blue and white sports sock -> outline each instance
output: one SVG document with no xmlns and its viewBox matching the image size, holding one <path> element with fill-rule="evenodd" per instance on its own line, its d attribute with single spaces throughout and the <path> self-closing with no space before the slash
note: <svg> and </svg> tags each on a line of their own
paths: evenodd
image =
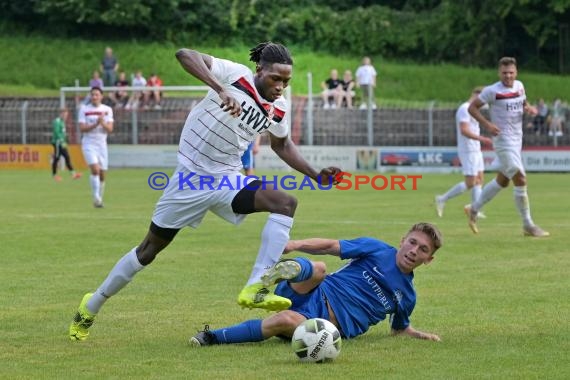
<svg viewBox="0 0 570 380">
<path fill-rule="evenodd" d="M 259 319 L 245 321 L 239 324 L 211 331 L 215 336 L 218 343 L 221 344 L 241 343 L 250 342 L 258 342 L 266 339 L 262 336 L 262 320 Z"/>
<path fill-rule="evenodd" d="M 301 270 L 299 274 L 295 277 L 288 281 L 293 283 L 300 282 L 307 280 L 311 278 L 313 273 L 313 267 L 311 262 L 308 258 L 298 257 L 294 259 L 291 259 L 301 265 Z"/>
</svg>

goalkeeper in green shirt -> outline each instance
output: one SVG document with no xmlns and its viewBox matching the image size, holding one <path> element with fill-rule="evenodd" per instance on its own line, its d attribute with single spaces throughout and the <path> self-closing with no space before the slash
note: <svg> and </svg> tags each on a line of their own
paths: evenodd
<svg viewBox="0 0 570 380">
<path fill-rule="evenodd" d="M 67 148 L 67 138 L 65 121 L 68 115 L 68 109 L 61 109 L 60 116 L 54 119 L 52 123 L 53 131 L 51 142 L 54 148 L 54 152 L 52 164 L 52 173 L 54 180 L 58 182 L 62 180 L 61 176 L 57 175 L 57 169 L 59 161 L 62 156 L 64 157 L 66 166 L 72 175 L 73 180 L 81 177 L 81 173 L 75 172 L 72 166 L 69 154 Z"/>
</svg>

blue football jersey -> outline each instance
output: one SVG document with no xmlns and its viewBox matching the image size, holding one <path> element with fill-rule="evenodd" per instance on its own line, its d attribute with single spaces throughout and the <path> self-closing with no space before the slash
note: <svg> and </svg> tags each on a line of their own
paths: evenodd
<svg viewBox="0 0 570 380">
<path fill-rule="evenodd" d="M 392 316 L 391 327 L 397 330 L 403 330 L 410 324 L 409 318 L 415 306 L 416 300 L 416 294 L 413 285 L 413 273 L 406 274 L 401 272 L 396 264 L 396 248 L 386 243 L 373 238 L 362 237 L 351 240 L 340 240 L 341 259 L 351 259 L 348 263 L 335 272 L 328 275 L 320 286 L 323 290 L 341 328 L 343 336 L 350 338 L 365 333 L 370 327 L 385 319 L 387 314 Z"/>
</svg>

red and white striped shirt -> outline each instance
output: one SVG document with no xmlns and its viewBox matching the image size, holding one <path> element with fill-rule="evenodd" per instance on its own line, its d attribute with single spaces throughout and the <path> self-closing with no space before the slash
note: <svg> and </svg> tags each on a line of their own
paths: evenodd
<svg viewBox="0 0 570 380">
<path fill-rule="evenodd" d="M 493 146 L 496 148 L 521 148 L 523 132 L 522 126 L 525 100 L 526 96 L 523 84 L 519 81 L 515 80 L 512 87 L 507 87 L 500 81 L 492 85 L 485 87 L 479 96 L 480 101 L 489 104 L 491 121 L 500 129 L 500 134 L 493 139 Z"/>
<path fill-rule="evenodd" d="M 204 99 L 193 108 L 188 116 L 181 134 L 178 153 L 178 161 L 191 171 L 201 174 L 220 175 L 240 171 L 242 167 L 241 156 L 251 142 L 255 140 L 258 135 L 266 131 L 278 137 L 285 137 L 289 134 L 286 117 L 287 103 L 283 95 L 272 103 L 262 98 L 255 87 L 253 74 L 251 70 L 243 65 L 230 61 L 212 57 L 212 73 L 224 87 L 242 106 L 242 114 L 236 118 L 224 111 L 219 95 L 211 89 Z"/>
<path fill-rule="evenodd" d="M 103 116 L 105 122 L 114 122 L 112 108 L 104 104 L 100 104 L 97 108 L 90 103 L 81 107 L 79 111 L 78 122 L 90 125 L 95 124 L 100 116 Z M 87 132 L 83 132 L 82 140 L 82 144 L 105 146 L 108 134 L 100 124 L 95 128 Z"/>
</svg>

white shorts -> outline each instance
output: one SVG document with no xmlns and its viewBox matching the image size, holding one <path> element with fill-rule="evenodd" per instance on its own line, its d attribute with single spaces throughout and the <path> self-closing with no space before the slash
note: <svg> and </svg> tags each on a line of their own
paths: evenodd
<svg viewBox="0 0 570 380">
<path fill-rule="evenodd" d="M 245 182 L 243 174 L 237 172 L 215 178 L 208 177 L 208 185 L 204 185 L 203 180 L 197 173 L 188 179 L 192 187 L 179 177 L 186 179 L 192 172 L 179 163 L 176 169 L 155 208 L 152 220 L 157 226 L 165 228 L 178 229 L 188 226 L 195 228 L 199 226 L 208 210 L 212 212 L 221 218 L 233 224 L 240 224 L 245 218 L 246 214 L 238 214 L 233 211 L 231 204 L 234 198 L 243 187 L 236 184 Z M 232 184 L 231 188 L 219 183 L 223 180 L 227 184 Z M 209 180 L 213 178 L 213 183 Z"/>
<path fill-rule="evenodd" d="M 460 152 L 458 153 L 461 163 L 462 169 L 464 176 L 477 176 L 479 172 L 484 172 L 484 162 L 482 153 L 480 151 L 472 152 Z"/>
<path fill-rule="evenodd" d="M 514 148 L 496 148 L 495 150 L 499 164 L 497 170 L 510 179 L 518 172 L 526 176 L 525 170 L 522 161 L 521 153 L 520 149 Z"/>
<path fill-rule="evenodd" d="M 98 164 L 102 170 L 107 171 L 108 169 L 108 151 L 106 146 L 95 145 L 89 144 L 82 144 L 82 150 L 84 158 L 87 164 L 90 165 Z"/>
</svg>

